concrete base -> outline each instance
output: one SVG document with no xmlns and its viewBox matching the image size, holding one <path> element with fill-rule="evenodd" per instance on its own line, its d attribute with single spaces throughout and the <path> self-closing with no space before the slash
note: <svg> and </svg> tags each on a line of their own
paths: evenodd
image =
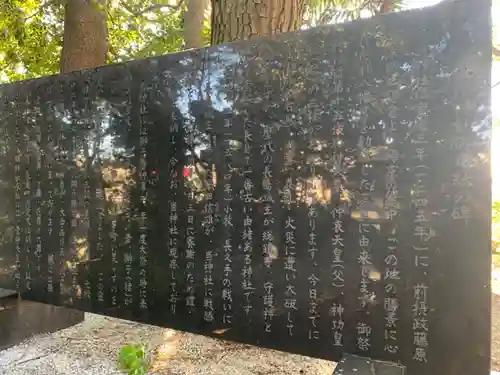
<svg viewBox="0 0 500 375">
<path fill-rule="evenodd" d="M 59 307 L 21 300 L 16 292 L 4 289 L 0 289 L 0 350 L 16 345 L 25 340 L 37 334 L 41 334 L 52 333 L 84 321 L 84 313 Z"/>
<path fill-rule="evenodd" d="M 392 362 L 386 362 L 378 361 L 365 357 L 345 354 L 339 362 L 336 367 L 333 375 L 404 375 L 405 368 Z"/>
</svg>

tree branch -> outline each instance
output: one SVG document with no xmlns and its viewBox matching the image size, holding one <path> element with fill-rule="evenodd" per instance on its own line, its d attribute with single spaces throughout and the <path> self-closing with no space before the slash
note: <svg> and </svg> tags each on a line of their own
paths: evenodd
<svg viewBox="0 0 500 375">
<path fill-rule="evenodd" d="M 163 8 L 168 8 L 172 10 L 177 10 L 183 5 L 184 1 L 185 0 L 179 0 L 179 1 L 176 5 L 164 4 L 156 4 L 148 7 L 142 10 L 134 12 L 130 7 L 127 7 L 122 3 L 126 9 L 136 17 L 140 16 L 146 13 L 147 13 Z"/>
</svg>

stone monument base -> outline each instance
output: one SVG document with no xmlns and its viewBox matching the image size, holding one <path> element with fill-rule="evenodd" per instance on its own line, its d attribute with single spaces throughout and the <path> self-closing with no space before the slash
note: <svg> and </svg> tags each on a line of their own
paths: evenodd
<svg viewBox="0 0 500 375">
<path fill-rule="evenodd" d="M 404 367 L 394 363 L 374 360 L 370 358 L 353 355 L 345 354 L 338 363 L 333 374 L 334 375 L 404 375 L 405 369 Z"/>
<path fill-rule="evenodd" d="M 0 350 L 16 345 L 27 339 L 35 335 L 40 334 L 52 333 L 84 321 L 84 313 L 82 312 L 59 307 L 21 300 L 16 292 L 12 290 L 0 289 Z"/>
</svg>

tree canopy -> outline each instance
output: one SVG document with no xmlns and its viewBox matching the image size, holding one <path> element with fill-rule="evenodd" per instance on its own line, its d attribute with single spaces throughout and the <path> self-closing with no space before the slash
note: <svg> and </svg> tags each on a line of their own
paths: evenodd
<svg viewBox="0 0 500 375">
<path fill-rule="evenodd" d="M 160 2 L 153 0 L 108 0 L 105 8 L 108 31 L 108 63 L 117 62 L 160 55 L 181 50 L 187 46 L 193 48 L 192 35 L 200 31 L 201 35 L 195 37 L 195 43 L 210 44 L 211 24 L 211 6 L 207 0 L 164 0 Z M 8 82 L 58 73 L 59 68 L 64 28 L 64 12 L 65 0 L 4 0 L 0 5 L 0 82 Z M 362 10 L 374 12 L 395 10 L 401 4 L 401 0 L 305 0 L 306 9 L 302 21 L 302 27 L 312 26 L 360 17 Z M 204 14 L 191 14 L 188 6 L 195 7 L 200 5 L 206 7 Z"/>
</svg>

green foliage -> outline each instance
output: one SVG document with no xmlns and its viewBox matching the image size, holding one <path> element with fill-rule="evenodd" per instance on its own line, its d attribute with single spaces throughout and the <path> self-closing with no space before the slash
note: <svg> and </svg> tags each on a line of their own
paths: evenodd
<svg viewBox="0 0 500 375">
<path fill-rule="evenodd" d="M 54 74 L 58 72 L 63 35 L 64 21 L 64 0 L 1 0 L 0 5 L 0 83 Z M 172 6 L 159 7 L 159 0 L 108 0 L 107 13 L 109 52 L 108 63 L 119 62 L 140 58 L 155 56 L 178 51 L 183 49 L 183 15 L 187 1 L 179 2 L 180 7 Z M 308 11 L 304 24 L 311 25 L 326 23 L 341 19 L 350 19 L 359 17 L 361 9 L 376 10 L 380 4 L 379 0 L 308 0 Z M 210 43 L 210 21 L 209 17 L 205 20 L 202 34 L 205 45 Z M 399 4 L 401 0 L 394 0 Z"/>
<path fill-rule="evenodd" d="M 108 11 L 109 47 L 110 51 L 109 62 L 118 62 L 160 55 L 181 50 L 183 45 L 182 13 L 184 6 L 177 9 L 165 8 L 159 8 L 143 13 L 144 9 L 150 9 L 155 3 L 144 1 L 139 2 L 128 0 L 119 0 L 115 6 L 109 6 Z"/>
<path fill-rule="evenodd" d="M 58 73 L 64 26 L 64 6 L 62 0 L 3 0 L 0 4 L 0 82 L 8 82 Z M 181 50 L 183 45 L 182 13 L 184 9 L 157 8 L 149 12 L 141 12 L 155 4 L 149 1 L 123 0 L 109 1 L 107 9 L 109 53 L 108 63 L 160 55 Z"/>
<path fill-rule="evenodd" d="M 135 344 L 133 345 L 127 345 L 122 348 L 119 353 L 118 358 L 118 366 L 120 370 L 125 372 L 128 375 L 146 375 L 148 371 L 150 364 L 150 360 L 145 346 L 140 344 Z"/>
<path fill-rule="evenodd" d="M 357 19 L 361 17 L 361 12 L 364 11 L 374 14 L 379 12 L 382 2 L 381 0 L 307 0 L 307 10 L 308 24 L 313 25 L 320 25 L 335 22 L 342 22 Z M 400 9 L 402 6 L 403 0 L 392 0 L 394 9 Z"/>
<path fill-rule="evenodd" d="M 500 249 L 500 201 L 495 201 L 492 205 L 492 247 L 493 251 L 497 251 L 497 253 Z"/>
<path fill-rule="evenodd" d="M 4 0 L 0 5 L 0 81 L 9 81 L 51 74 L 57 71 L 58 67 L 61 44 L 62 22 L 62 8 L 55 2 L 36 0 Z"/>
<path fill-rule="evenodd" d="M 492 220 L 497 223 L 500 223 L 500 201 L 494 201 L 492 205 Z"/>
</svg>

